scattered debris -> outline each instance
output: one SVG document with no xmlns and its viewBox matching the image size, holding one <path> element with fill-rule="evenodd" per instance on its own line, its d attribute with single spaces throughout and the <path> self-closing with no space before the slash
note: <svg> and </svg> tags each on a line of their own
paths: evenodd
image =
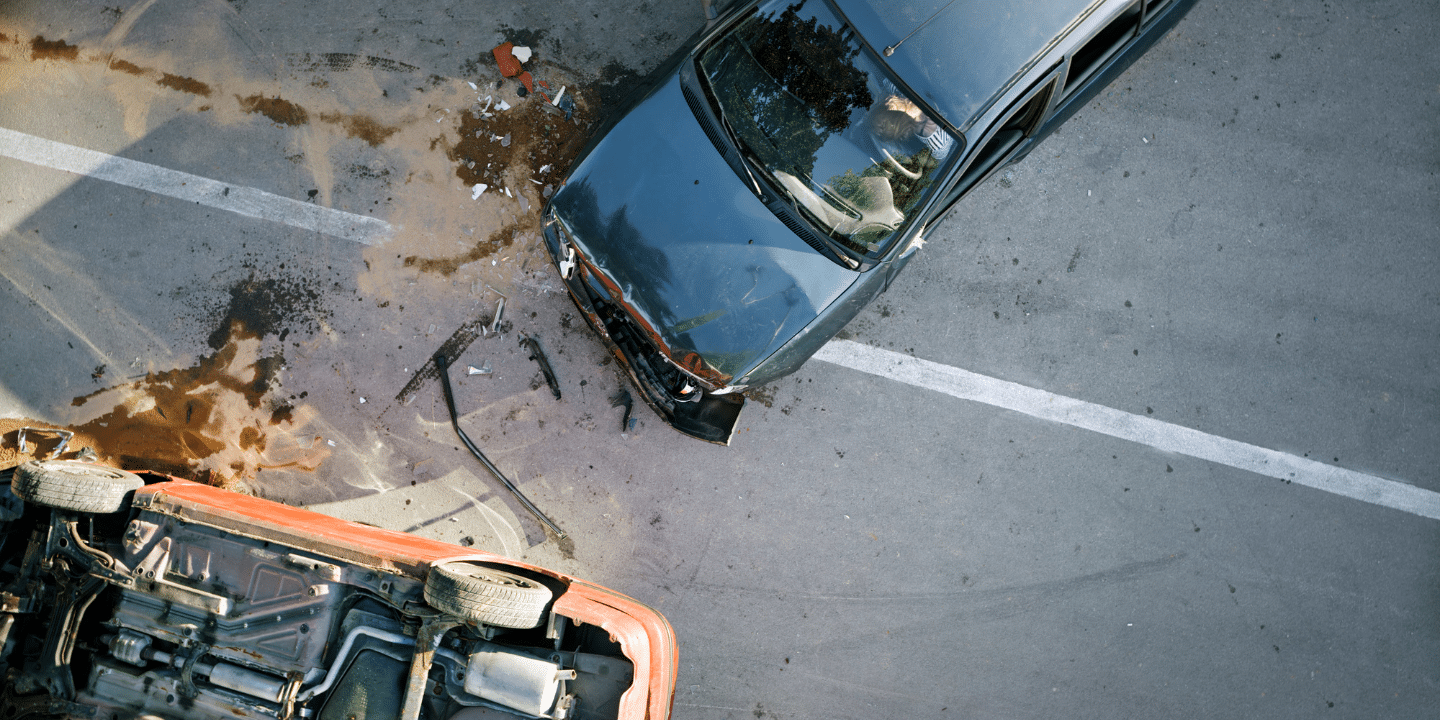
<svg viewBox="0 0 1440 720">
<path fill-rule="evenodd" d="M 479 369 L 472 365 L 467 365 L 467 375 L 487 375 L 493 373 L 493 369 L 489 360 L 487 359 Z"/>
<path fill-rule="evenodd" d="M 488 185 L 481 183 L 476 183 L 472 189 L 472 200 L 478 199 L 481 194 L 488 188 Z"/>
<path fill-rule="evenodd" d="M 542 373 L 554 396 L 557 400 L 561 400 L 561 390 L 554 372 L 537 338 L 529 335 L 522 335 L 519 343 L 531 351 L 528 359 L 535 360 L 540 367 Z"/>
<path fill-rule="evenodd" d="M 505 298 L 503 297 L 498 301 L 494 317 L 491 324 L 486 331 L 486 335 L 498 333 L 505 305 Z"/>
<path fill-rule="evenodd" d="M 628 390 L 621 388 L 616 394 L 611 396 L 610 401 L 612 407 L 623 407 L 624 411 L 621 423 L 621 432 L 625 433 L 633 430 L 635 426 L 636 420 L 632 417 L 633 407 L 633 399 Z"/>
<path fill-rule="evenodd" d="M 433 356 L 433 363 L 439 372 L 447 407 L 454 430 L 465 445 L 472 453 L 531 513 L 561 539 L 567 537 L 566 533 L 541 512 L 474 444 L 460 427 L 448 370 L 450 361 L 442 351 Z"/>
<path fill-rule="evenodd" d="M 467 547 L 472 546 L 476 543 L 472 536 L 465 536 L 460 539 L 460 544 Z"/>
<path fill-rule="evenodd" d="M 492 49 L 492 53 L 496 61 L 499 70 L 504 77 L 511 78 L 518 76 L 522 71 L 521 62 L 513 53 L 514 47 L 513 43 L 507 41 Z"/>
<path fill-rule="evenodd" d="M 27 427 L 20 427 L 17 433 L 17 444 L 20 454 L 29 452 L 26 441 L 26 434 L 50 433 L 60 436 L 60 441 L 51 453 L 48 459 L 56 459 L 63 453 L 67 444 L 74 436 L 73 432 L 65 430 L 47 428 Z"/>
</svg>

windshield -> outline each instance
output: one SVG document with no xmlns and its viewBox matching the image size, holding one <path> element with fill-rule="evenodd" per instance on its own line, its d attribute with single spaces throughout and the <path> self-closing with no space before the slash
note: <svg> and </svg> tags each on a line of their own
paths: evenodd
<svg viewBox="0 0 1440 720">
<path fill-rule="evenodd" d="M 793 205 L 840 245 L 858 255 L 883 253 L 907 217 L 929 193 L 941 163 L 959 143 L 891 82 L 875 57 L 861 47 L 853 29 L 843 24 L 822 1 L 774 2 L 761 7 L 701 55 L 700 69 L 743 151 L 754 166 L 791 199 Z"/>
</svg>

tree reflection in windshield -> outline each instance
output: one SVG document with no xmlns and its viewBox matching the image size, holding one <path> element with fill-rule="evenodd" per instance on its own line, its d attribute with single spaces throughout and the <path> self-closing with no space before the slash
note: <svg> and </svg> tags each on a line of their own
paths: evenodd
<svg viewBox="0 0 1440 720">
<path fill-rule="evenodd" d="M 871 254 L 881 251 L 932 184 L 936 168 L 948 153 L 954 139 L 890 82 L 877 62 L 858 42 L 852 29 L 840 22 L 823 4 L 803 0 L 780 8 L 779 2 L 760 9 L 702 54 L 701 70 L 745 152 L 771 181 L 781 187 L 812 222 L 855 254 Z"/>
</svg>

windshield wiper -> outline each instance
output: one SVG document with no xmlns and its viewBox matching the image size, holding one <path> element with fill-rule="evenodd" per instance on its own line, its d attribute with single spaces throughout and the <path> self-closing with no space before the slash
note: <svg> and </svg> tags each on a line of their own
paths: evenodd
<svg viewBox="0 0 1440 720">
<path fill-rule="evenodd" d="M 755 193 L 762 201 L 766 200 L 766 195 L 752 172 L 750 168 L 751 161 L 747 159 L 747 155 L 752 158 L 758 157 L 754 152 L 740 137 L 728 120 L 722 107 L 717 101 L 714 105 L 716 113 L 732 143 L 740 153 L 740 163 L 746 174 Z"/>
</svg>

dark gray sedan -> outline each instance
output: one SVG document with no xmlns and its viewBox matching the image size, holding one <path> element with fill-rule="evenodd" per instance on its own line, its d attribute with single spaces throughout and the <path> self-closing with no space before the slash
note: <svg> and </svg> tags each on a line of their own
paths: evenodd
<svg viewBox="0 0 1440 720">
<path fill-rule="evenodd" d="M 741 392 L 793 372 L 883 290 L 922 245 L 924 236 L 967 192 L 1006 164 L 1016 162 L 1178 22 L 1194 0 L 1058 0 L 1001 3 L 984 0 L 782 0 L 735 3 L 684 47 L 601 128 L 545 211 L 545 242 L 579 308 L 626 367 L 645 401 L 679 431 L 711 442 L 728 443 L 745 400 Z"/>
</svg>

